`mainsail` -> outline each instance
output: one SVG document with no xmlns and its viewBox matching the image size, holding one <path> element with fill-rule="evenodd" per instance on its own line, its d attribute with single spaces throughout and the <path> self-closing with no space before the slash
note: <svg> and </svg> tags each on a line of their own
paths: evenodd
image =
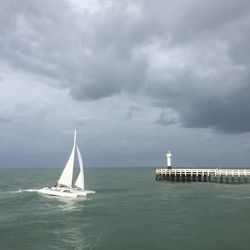
<svg viewBox="0 0 250 250">
<path fill-rule="evenodd" d="M 76 132 L 75 130 L 74 138 L 74 142 L 72 151 L 68 161 L 65 167 L 59 180 L 58 179 L 58 184 L 60 185 L 64 185 L 68 187 L 72 187 L 73 170 L 74 166 L 75 157 L 76 141 Z"/>
<path fill-rule="evenodd" d="M 79 149 L 78 146 L 76 146 L 78 159 L 80 168 L 80 172 L 77 179 L 76 178 L 75 186 L 76 186 L 82 189 L 83 191 L 84 189 L 84 175 L 83 164 L 81 154 Z"/>
</svg>

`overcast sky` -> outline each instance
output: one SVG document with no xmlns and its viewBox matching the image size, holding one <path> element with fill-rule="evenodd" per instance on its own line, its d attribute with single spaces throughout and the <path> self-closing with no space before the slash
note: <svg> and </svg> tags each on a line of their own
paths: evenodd
<svg viewBox="0 0 250 250">
<path fill-rule="evenodd" d="M 78 129 L 78 142 L 86 166 L 147 166 L 156 167 L 165 165 L 165 153 L 170 149 L 173 154 L 173 165 L 177 167 L 250 167 L 250 0 L 212 0 L 208 1 L 192 0 L 64 0 L 0 0 L 0 167 L 63 167 L 72 148 L 74 128 Z"/>
</svg>

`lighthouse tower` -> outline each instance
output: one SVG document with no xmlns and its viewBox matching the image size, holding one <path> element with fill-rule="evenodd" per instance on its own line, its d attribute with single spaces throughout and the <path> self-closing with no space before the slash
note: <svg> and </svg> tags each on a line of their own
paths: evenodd
<svg viewBox="0 0 250 250">
<path fill-rule="evenodd" d="M 172 168 L 171 162 L 172 154 L 168 149 L 167 155 L 166 153 L 167 163 L 167 168 L 170 169 Z"/>
</svg>

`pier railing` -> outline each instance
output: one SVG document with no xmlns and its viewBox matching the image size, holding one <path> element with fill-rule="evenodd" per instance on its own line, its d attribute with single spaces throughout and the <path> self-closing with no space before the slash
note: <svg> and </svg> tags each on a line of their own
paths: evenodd
<svg viewBox="0 0 250 250">
<path fill-rule="evenodd" d="M 250 177 L 250 169 L 221 169 L 217 168 L 213 169 L 200 169 L 202 168 L 196 169 L 192 168 L 188 169 L 182 168 L 175 168 L 171 169 L 156 169 L 156 180 L 179 181 L 190 181 L 207 182 L 234 183 L 238 183 L 247 182 Z"/>
</svg>

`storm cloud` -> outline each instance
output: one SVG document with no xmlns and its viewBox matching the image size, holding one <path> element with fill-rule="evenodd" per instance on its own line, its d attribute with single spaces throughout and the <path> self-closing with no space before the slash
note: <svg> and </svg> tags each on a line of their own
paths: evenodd
<svg viewBox="0 0 250 250">
<path fill-rule="evenodd" d="M 192 157 L 201 163 L 215 159 L 211 164 L 225 161 L 230 164 L 234 161 L 233 153 L 235 149 L 245 165 L 249 162 L 250 102 L 250 2 L 246 0 L 199 1 L 195 0 L 154 0 L 88 0 L 84 1 L 72 0 L 24 0 L 1 0 L 0 6 L 0 136 L 2 143 L 0 147 L 0 154 L 7 156 L 9 148 L 24 155 L 45 153 L 39 158 L 51 160 L 50 156 L 67 150 L 64 146 L 69 142 L 74 128 L 84 131 L 81 141 L 88 145 L 86 151 L 92 165 L 150 165 L 161 162 L 160 155 L 164 157 L 166 149 L 172 149 L 180 154 L 181 163 L 193 165 Z M 32 140 L 38 134 L 44 135 L 38 140 Z M 56 139 L 51 141 L 52 135 Z"/>
<path fill-rule="evenodd" d="M 179 115 L 179 122 L 186 127 L 210 128 L 227 133 L 238 133 L 250 131 L 250 95 L 249 68 L 250 64 L 249 55 L 250 48 L 249 43 L 250 2 L 246 0 L 234 0 L 201 2 L 197 0 L 181 1 L 128 1 L 90 1 L 92 5 L 85 5 L 75 1 L 48 0 L 42 1 L 12 1 L 2 0 L 0 11 L 0 59 L 13 67 L 28 72 L 50 78 L 49 83 L 56 87 L 67 89 L 73 98 L 82 101 L 94 101 L 111 96 L 123 94 L 128 95 L 137 95 L 148 100 L 156 107 L 174 109 Z"/>
</svg>

